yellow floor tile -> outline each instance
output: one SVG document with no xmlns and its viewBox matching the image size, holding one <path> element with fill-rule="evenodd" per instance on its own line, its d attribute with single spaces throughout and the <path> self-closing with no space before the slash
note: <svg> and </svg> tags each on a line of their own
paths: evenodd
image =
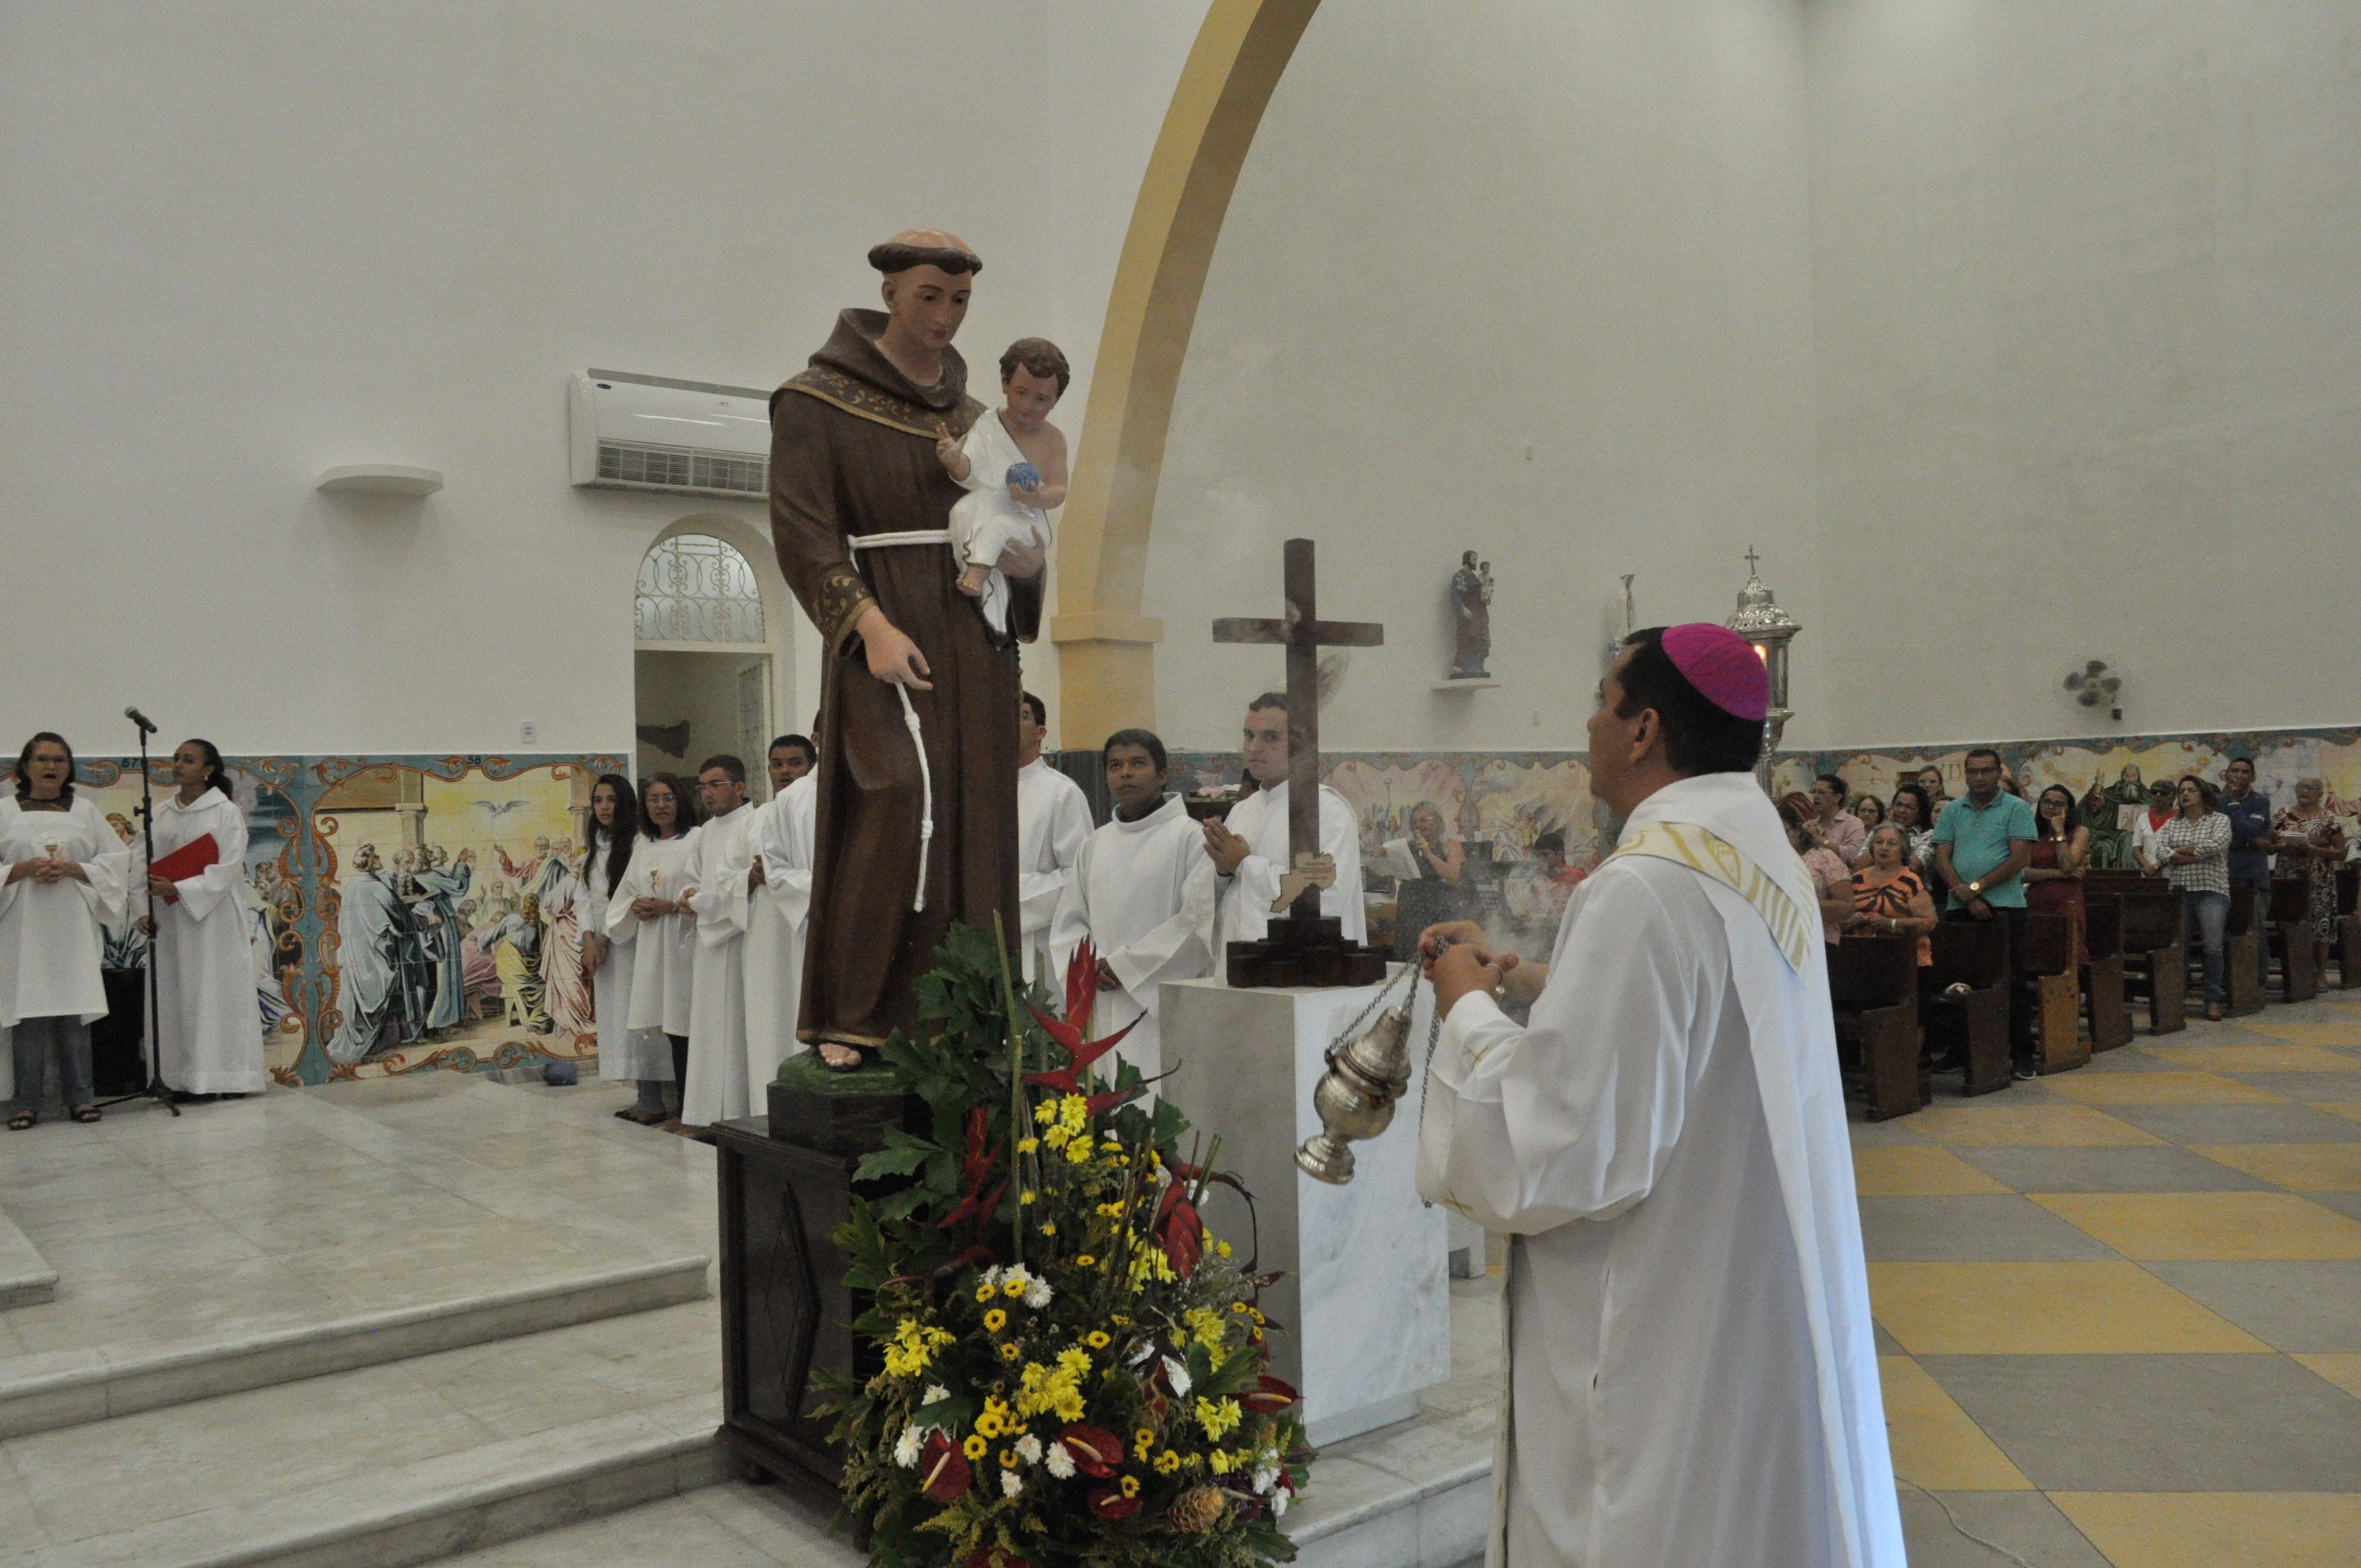
<svg viewBox="0 0 2361 1568">
<path fill-rule="evenodd" d="M 2259 1021 L 2243 1022 L 2241 1026 L 2257 1033 L 2294 1043 L 2317 1047 L 2331 1046 L 2361 1047 L 2361 1021 L 2328 1023 Z"/>
<path fill-rule="evenodd" d="M 1930 1490 L 1992 1491 L 2032 1489 L 2031 1484 L 1983 1431 L 1922 1367 L 1907 1356 L 1881 1356 L 1878 1362 L 1895 1476 Z"/>
<path fill-rule="evenodd" d="M 2310 1102 L 2311 1108 L 2339 1115 L 2356 1121 L 2361 1121 L 2361 1102 Z"/>
<path fill-rule="evenodd" d="M 2050 1076 L 2043 1080 L 2046 1087 L 2060 1096 L 2090 1105 L 2226 1104 L 2283 1102 L 2283 1096 L 2208 1072 L 2162 1071 L 2078 1072 Z"/>
<path fill-rule="evenodd" d="M 2013 1190 L 1948 1151 L 1939 1147 L 1895 1146 L 1859 1148 L 1853 1151 L 1857 1192 L 1863 1197 L 1897 1197 L 2004 1194 Z"/>
<path fill-rule="evenodd" d="M 2291 1358 L 2356 1398 L 2361 1398 L 2361 1354 L 2336 1354 L 2314 1353 L 2296 1354 Z"/>
<path fill-rule="evenodd" d="M 2339 1259 L 2361 1258 L 2361 1222 L 2290 1193 L 2210 1192 L 2202 1193 L 2095 1193 L 2027 1194 L 2032 1200 L 2127 1257 L 2144 1261 Z"/>
<path fill-rule="evenodd" d="M 2290 1044 L 2276 1046 L 2247 1045 L 2147 1047 L 2150 1055 L 2188 1067 L 2215 1073 L 2327 1072 L 2361 1071 L 2361 1057 L 2323 1049 L 2313 1044 Z"/>
<path fill-rule="evenodd" d="M 2361 1191 L 2361 1143 L 2189 1146 L 2193 1153 L 2296 1191 Z"/>
<path fill-rule="evenodd" d="M 2111 1261 L 2026 1263 L 1872 1263 L 1868 1266 L 1873 1317 L 1913 1355 L 1953 1354 L 2187 1354 L 2268 1352 L 2269 1347 L 2133 1264 Z"/>
<path fill-rule="evenodd" d="M 1925 1110 L 1905 1124 L 1912 1130 L 1940 1144 L 1966 1146 L 2087 1146 L 2159 1144 L 2165 1141 L 2119 1120 L 2081 1104 L 1982 1105 Z"/>
<path fill-rule="evenodd" d="M 2050 1499 L 2116 1568 L 2351 1568 L 2361 1563 L 2361 1494 L 2226 1493 L 2052 1493 Z"/>
</svg>

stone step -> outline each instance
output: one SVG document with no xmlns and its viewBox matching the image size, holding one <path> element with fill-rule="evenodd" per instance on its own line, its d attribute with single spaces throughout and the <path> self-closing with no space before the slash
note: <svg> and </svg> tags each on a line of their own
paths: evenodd
<svg viewBox="0 0 2361 1568">
<path fill-rule="evenodd" d="M 0 1310 L 52 1300 L 58 1281 L 58 1276 L 14 1221 L 0 1212 Z"/>
<path fill-rule="evenodd" d="M 729 1464 L 715 1435 L 720 1414 L 715 1309 L 700 1301 L 155 1409 L 0 1442 L 0 1563 L 11 1568 L 225 1568 L 243 1564 L 398 1568 L 565 1526 L 717 1483 Z"/>
<path fill-rule="evenodd" d="M 189 1402 L 701 1299 L 708 1294 L 708 1260 L 699 1254 L 584 1269 L 579 1275 L 505 1290 L 478 1291 L 416 1305 L 281 1327 L 239 1329 L 202 1336 L 0 1357 L 0 1439 L 47 1431 Z M 0 1233 L 0 1264 L 7 1257 L 5 1233 Z"/>
</svg>

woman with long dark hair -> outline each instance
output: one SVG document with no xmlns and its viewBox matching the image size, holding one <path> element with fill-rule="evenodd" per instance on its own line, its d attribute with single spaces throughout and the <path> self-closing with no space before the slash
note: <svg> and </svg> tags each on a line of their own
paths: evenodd
<svg viewBox="0 0 2361 1568">
<path fill-rule="evenodd" d="M 260 1093 L 267 1085 L 263 1036 L 249 931 L 242 899 L 248 835 L 216 747 L 196 738 L 179 745 L 170 761 L 175 790 L 155 803 L 154 866 L 139 865 L 153 921 L 152 960 L 156 964 L 158 1075 L 169 1090 L 184 1098 Z"/>
<path fill-rule="evenodd" d="M 638 1085 L 639 1104 L 616 1113 L 621 1118 L 651 1126 L 665 1119 L 662 1091 L 669 1069 L 669 1052 L 658 1031 L 633 1031 L 629 1023 L 637 925 L 628 923 L 619 934 L 609 929 L 609 907 L 628 872 L 640 837 L 637 800 L 626 777 L 606 773 L 594 782 L 579 881 L 582 900 L 583 964 L 593 995 L 593 1014 L 598 1036 L 599 1073 L 603 1079 L 633 1081 Z"/>
<path fill-rule="evenodd" d="M 101 1120 L 93 1091 L 89 1024 L 109 1012 L 103 978 L 104 921 L 122 919 L 131 857 L 93 803 L 74 794 L 74 757 L 61 736 L 43 730 L 25 743 L 16 765 L 14 795 L 0 801 L 0 1025 L 13 1030 L 12 1131 L 33 1127 L 43 1103 L 49 1062 L 55 1056 L 64 1105 L 77 1123 Z"/>
<path fill-rule="evenodd" d="M 2091 836 L 2072 790 L 2055 783 L 2042 791 L 2035 806 L 2037 835 L 2030 863 L 2024 874 L 2029 912 L 2067 916 L 2071 925 L 2077 958 L 2087 960 L 2084 933 L 2083 888 Z"/>
<path fill-rule="evenodd" d="M 642 781 L 638 802 L 638 837 L 623 875 L 609 895 L 605 925 L 611 939 L 632 948 L 629 1003 L 624 1022 L 629 1034 L 645 1038 L 642 1030 L 663 1036 L 663 1049 L 631 1053 L 631 1069 L 639 1080 L 639 1100 L 628 1120 L 642 1121 L 652 1107 L 664 1120 L 664 1089 L 669 1084 L 675 1115 L 680 1084 L 685 1081 L 697 934 L 695 917 L 679 902 L 699 832 L 695 792 L 674 773 L 658 773 Z"/>
</svg>

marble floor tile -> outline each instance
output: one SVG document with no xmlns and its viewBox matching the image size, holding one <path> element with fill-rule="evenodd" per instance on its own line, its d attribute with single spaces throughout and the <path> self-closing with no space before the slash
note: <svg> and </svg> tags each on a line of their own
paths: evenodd
<svg viewBox="0 0 2361 1568">
<path fill-rule="evenodd" d="M 2177 1147 L 2158 1144 L 2135 1147 L 2037 1147 L 1997 1146 L 1962 1148 L 1959 1157 L 2017 1192 L 2268 1190 L 2268 1181 Z"/>
<path fill-rule="evenodd" d="M 2290 1043 L 2209 1046 L 2159 1046 L 2149 1047 L 2152 1054 L 2181 1067 L 2213 1073 L 2270 1074 L 2290 1073 L 2319 1074 L 2361 1072 L 2361 1058 L 2312 1046 Z"/>
<path fill-rule="evenodd" d="M 1958 1492 L 1931 1496 L 1904 1487 L 1898 1496 L 1910 1568 L 1999 1568 L 2006 1560 L 1961 1530 L 1997 1544 L 2038 1568 L 2109 1568 L 2108 1562 L 2043 1495 L 2028 1492 Z"/>
<path fill-rule="evenodd" d="M 2361 1015 L 2356 1015 L 2356 1010 L 2347 1007 L 2341 1009 L 2350 1016 L 2349 1021 L 2285 1021 L 2266 1014 L 2265 1018 L 2250 1023 L 2247 1026 L 2252 1032 L 2290 1043 L 2320 1047 L 2361 1047 Z"/>
<path fill-rule="evenodd" d="M 719 1304 L 710 1299 L 583 1324 L 513 1341 L 501 1341 L 424 1356 L 405 1364 L 414 1378 L 500 1438 L 518 1437 L 721 1387 Z"/>
<path fill-rule="evenodd" d="M 1868 1269 L 1873 1315 L 1911 1355 L 2040 1355 L 2082 1354 L 2267 1353 L 2268 1346 L 2130 1262 L 1932 1263 L 1872 1263 Z"/>
<path fill-rule="evenodd" d="M 2357 1398 L 2361 1398 L 2361 1354 L 2297 1354 L 2291 1358 Z"/>
<path fill-rule="evenodd" d="M 2361 1193 L 2336 1191 L 2312 1192 L 2308 1195 L 2315 1202 L 2357 1219 L 2361 1219 Z"/>
<path fill-rule="evenodd" d="M 688 1563 L 708 1568 L 773 1568 L 796 1559 L 780 1556 L 725 1527 L 689 1496 L 666 1498 L 622 1512 L 441 1560 L 445 1568 L 678 1568 Z M 848 1562 L 860 1563 L 860 1557 L 848 1554 Z"/>
<path fill-rule="evenodd" d="M 2097 1106 L 2131 1105 L 2274 1103 L 2286 1097 L 2213 1072 L 2162 1070 L 2148 1072 L 2104 1075 L 2080 1073 L 2059 1075 L 2047 1081 L 2052 1091 L 2072 1102 Z"/>
<path fill-rule="evenodd" d="M 1922 1146 L 1928 1141 L 1921 1132 L 1907 1124 L 1918 1118 L 1912 1116 L 1878 1123 L 1852 1120 L 1848 1123 L 1850 1143 L 1855 1149 L 1894 1146 Z"/>
<path fill-rule="evenodd" d="M 1921 1356 L 1921 1365 L 2026 1475 L 2044 1491 L 2175 1491 L 2194 1489 L 2344 1492 L 2361 1491 L 2361 1403 L 2283 1355 L 2106 1354 L 2058 1356 Z"/>
<path fill-rule="evenodd" d="M 226 1331 L 292 1326 L 316 1321 L 329 1313 L 329 1298 L 271 1257 L 258 1257 L 201 1267 L 129 1276 L 101 1290 L 62 1275 L 54 1301 L 11 1310 L 7 1320 L 28 1354 L 112 1344 L 151 1345 L 213 1335 Z"/>
<path fill-rule="evenodd" d="M 2239 1081 L 2317 1105 L 2343 1102 L 2361 1108 L 2361 1073 L 2348 1072 L 2294 1072 L 2263 1073 L 2238 1072 L 2227 1074 Z"/>
<path fill-rule="evenodd" d="M 2312 1108 L 2340 1117 L 2361 1122 L 2361 1104 L 2334 1102 L 2312 1102 Z"/>
<path fill-rule="evenodd" d="M 2278 1105 L 2130 1105 L 2113 1107 L 2111 1117 L 2134 1128 L 2180 1145 L 2292 1142 L 2361 1141 L 2361 1105 L 2354 1106 L 2352 1118 L 2334 1112 L 2336 1108 L 2290 1102 Z"/>
<path fill-rule="evenodd" d="M 1880 1376 L 1895 1477 L 1931 1491 L 2031 1490 L 2031 1483 L 1916 1362 L 1906 1356 L 1880 1356 Z"/>
<path fill-rule="evenodd" d="M 2269 1262 L 2158 1262 L 2148 1269 L 2180 1291 L 2283 1352 L 2361 1353 L 2361 1261 L 2273 1261 Z"/>
<path fill-rule="evenodd" d="M 2192 1491 L 2175 1494 L 2064 1493 L 2053 1498 L 2062 1513 L 2119 1568 L 2314 1568 L 2361 1563 L 2361 1496 Z"/>
<path fill-rule="evenodd" d="M 2194 1145 L 2191 1152 L 2292 1190 L 2305 1192 L 2361 1190 L 2361 1144 L 2263 1144 L 2259 1145 Z"/>
<path fill-rule="evenodd" d="M 2269 1192 L 2034 1194 L 2032 1200 L 2128 1257 L 2144 1261 L 2361 1258 L 2361 1223 L 2295 1194 Z"/>
<path fill-rule="evenodd" d="M 1857 1193 L 1862 1197 L 1903 1197 L 2006 1193 L 2011 1190 L 1943 1148 L 1928 1145 L 1856 1148 L 1853 1160 Z"/>
<path fill-rule="evenodd" d="M 2063 1222 L 2022 1196 L 2005 1194 L 1998 1196 L 1868 1197 L 1859 1200 L 1864 1254 L 1868 1261 L 1994 1261 L 2104 1259 L 2115 1255 L 2074 1226 Z"/>
<path fill-rule="evenodd" d="M 2095 1146 L 2152 1144 L 2158 1138 L 2120 1118 L 2080 1104 L 2055 1103 L 2020 1106 L 1980 1104 L 1969 1107 L 1928 1109 L 1912 1117 L 1917 1133 L 1936 1143 L 1953 1147 L 1986 1146 Z"/>
</svg>

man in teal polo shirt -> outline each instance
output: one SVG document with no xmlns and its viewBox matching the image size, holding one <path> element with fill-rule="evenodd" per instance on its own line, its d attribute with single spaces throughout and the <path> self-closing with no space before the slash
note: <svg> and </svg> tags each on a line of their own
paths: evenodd
<svg viewBox="0 0 2361 1568">
<path fill-rule="evenodd" d="M 2022 1080 L 2033 1077 L 2032 1002 L 2021 981 L 2026 895 L 2023 873 L 2030 862 L 2037 831 L 2033 810 L 2022 798 L 2001 790 L 2002 766 L 1998 753 L 1987 747 L 1969 751 L 1964 769 L 1968 793 L 1945 808 L 1935 828 L 1935 870 L 1949 894 L 1946 919 L 1980 921 L 2001 920 L 2009 929 L 2009 1014 L 2014 1077 Z"/>
</svg>

